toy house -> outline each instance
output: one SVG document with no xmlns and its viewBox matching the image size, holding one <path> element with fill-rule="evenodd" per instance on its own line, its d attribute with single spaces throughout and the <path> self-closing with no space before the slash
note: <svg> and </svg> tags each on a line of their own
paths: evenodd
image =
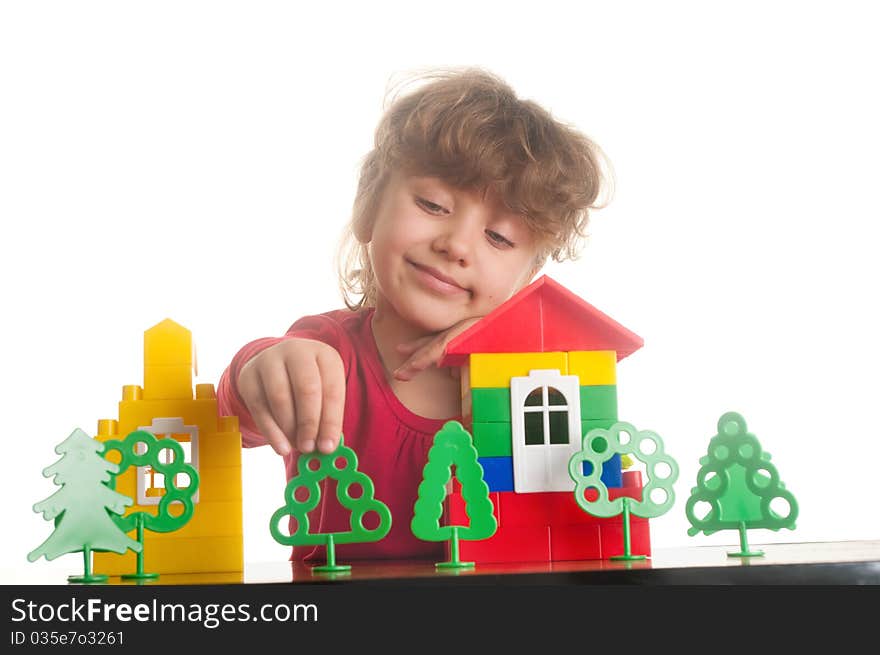
<svg viewBox="0 0 880 655">
<path fill-rule="evenodd" d="M 237 417 L 219 417 L 214 385 L 198 384 L 193 391 L 194 353 L 190 331 L 167 318 L 144 333 L 144 385 L 124 385 L 117 420 L 103 419 L 98 422 L 97 440 L 121 439 L 134 430 L 147 430 L 158 438 L 173 437 L 183 447 L 187 462 L 196 468 L 200 480 L 193 516 L 185 526 L 175 532 L 165 533 L 146 531 L 144 535 L 145 568 L 157 573 L 241 572 L 243 568 L 242 484 L 241 471 L 241 438 Z M 126 513 L 145 511 L 154 513 L 164 489 L 159 473 L 146 466 L 130 467 L 118 476 L 115 489 L 135 501 Z M 111 576 L 135 571 L 135 554 L 130 552 L 122 556 L 108 552 L 94 553 L 94 570 Z"/>
<path fill-rule="evenodd" d="M 574 497 L 574 483 L 568 473 L 568 461 L 581 447 L 582 436 L 593 427 L 608 428 L 617 421 L 616 363 L 640 348 L 644 340 L 545 275 L 532 283 L 449 343 L 440 365 L 461 367 L 463 418 L 474 439 L 499 528 L 489 540 L 462 542 L 460 557 L 478 562 L 543 561 L 602 559 L 623 553 L 622 518 L 596 518 L 582 511 Z M 603 468 L 602 479 L 612 499 L 623 496 L 641 499 L 641 473 L 622 471 L 619 455 Z M 633 517 L 630 529 L 634 554 L 650 555 L 648 519 Z M 447 502 L 450 521 L 467 525 L 466 507 L 456 483 Z"/>
</svg>

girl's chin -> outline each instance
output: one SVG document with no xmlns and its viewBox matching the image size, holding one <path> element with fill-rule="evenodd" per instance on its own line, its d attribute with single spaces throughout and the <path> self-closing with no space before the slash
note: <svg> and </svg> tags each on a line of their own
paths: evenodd
<svg viewBox="0 0 880 655">
<path fill-rule="evenodd" d="M 463 319 L 459 315 L 460 311 L 454 311 L 449 308 L 433 307 L 426 303 L 401 313 L 401 317 L 412 326 L 422 331 L 429 333 L 435 333 L 443 331 L 451 327 Z"/>
</svg>

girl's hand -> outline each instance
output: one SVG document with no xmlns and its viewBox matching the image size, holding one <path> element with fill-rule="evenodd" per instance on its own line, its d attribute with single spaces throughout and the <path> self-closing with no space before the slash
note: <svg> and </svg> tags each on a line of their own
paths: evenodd
<svg viewBox="0 0 880 655">
<path fill-rule="evenodd" d="M 242 367 L 237 384 L 239 393 L 260 432 L 279 455 L 288 455 L 292 446 L 303 453 L 312 452 L 316 446 L 321 453 L 332 453 L 338 446 L 342 430 L 346 383 L 342 359 L 334 348 L 322 342 L 292 337 L 266 349 L 254 357 Z"/>
<path fill-rule="evenodd" d="M 464 320 L 441 332 L 397 345 L 397 351 L 402 354 L 409 355 L 408 359 L 395 370 L 393 375 L 396 380 L 408 381 L 427 368 L 436 365 L 442 357 L 449 342 L 463 332 L 479 321 L 482 317 L 476 317 Z M 449 367 L 450 375 L 457 376 L 460 372 L 459 367 Z"/>
</svg>

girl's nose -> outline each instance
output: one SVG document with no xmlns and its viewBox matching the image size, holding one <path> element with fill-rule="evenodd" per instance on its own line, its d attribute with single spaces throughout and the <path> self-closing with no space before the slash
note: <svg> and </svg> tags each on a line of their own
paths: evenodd
<svg viewBox="0 0 880 655">
<path fill-rule="evenodd" d="M 462 265 L 469 265 L 471 261 L 474 243 L 475 221 L 471 221 L 464 218 L 455 218 L 449 217 L 444 223 L 442 228 L 432 244 L 435 251 L 445 255 L 448 260 L 457 262 Z"/>
</svg>

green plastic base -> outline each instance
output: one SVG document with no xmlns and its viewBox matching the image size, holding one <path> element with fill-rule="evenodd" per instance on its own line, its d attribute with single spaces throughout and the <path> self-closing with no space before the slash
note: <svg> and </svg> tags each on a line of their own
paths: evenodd
<svg viewBox="0 0 880 655">
<path fill-rule="evenodd" d="M 331 573 L 346 572 L 351 570 L 351 565 L 324 565 L 319 565 L 312 568 L 312 572 L 325 573 Z"/>
<path fill-rule="evenodd" d="M 473 568 L 476 564 L 473 562 L 456 562 L 448 561 L 446 562 L 436 563 L 434 568 L 445 569 L 452 569 Z"/>
<path fill-rule="evenodd" d="M 123 579 L 132 580 L 151 580 L 159 578 L 160 574 L 156 573 L 131 573 L 129 574 L 122 574 L 120 577 Z"/>
<path fill-rule="evenodd" d="M 621 555 L 617 556 L 610 556 L 609 559 L 613 561 L 639 561 L 647 559 L 647 556 L 641 555 Z"/>
<path fill-rule="evenodd" d="M 728 557 L 756 557 L 765 555 L 763 551 L 754 551 L 744 552 L 740 551 L 740 552 L 731 553 L 727 553 Z"/>
<path fill-rule="evenodd" d="M 72 575 L 67 578 L 69 582 L 76 583 L 83 583 L 87 584 L 94 583 L 102 583 L 108 581 L 108 576 L 103 574 L 93 574 L 89 575 Z"/>
</svg>

